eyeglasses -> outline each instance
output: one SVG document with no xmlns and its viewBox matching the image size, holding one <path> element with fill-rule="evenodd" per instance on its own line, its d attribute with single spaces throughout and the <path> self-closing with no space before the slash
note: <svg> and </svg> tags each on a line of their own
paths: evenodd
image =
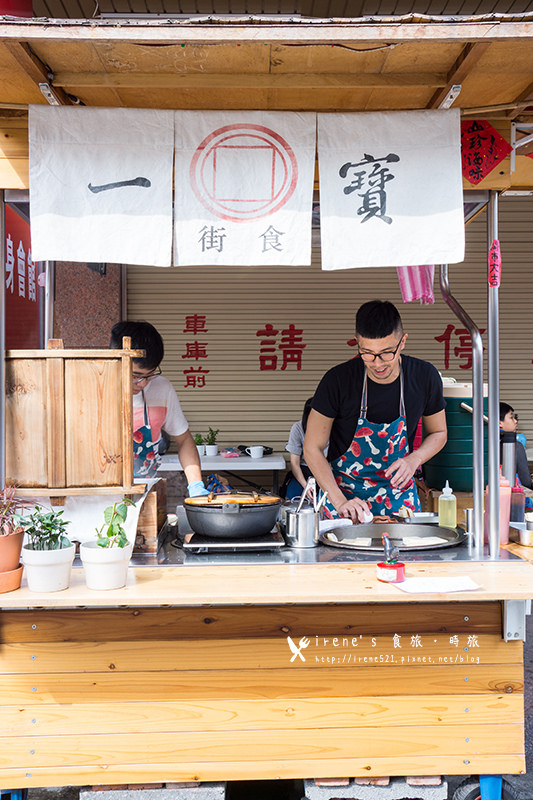
<svg viewBox="0 0 533 800">
<path fill-rule="evenodd" d="M 403 335 L 398 344 L 394 350 L 386 350 L 380 353 L 375 354 L 368 352 L 361 352 L 359 349 L 359 354 L 363 361 L 370 363 L 370 362 L 374 362 L 377 357 L 384 362 L 389 362 L 393 361 L 401 344 L 403 340 Z"/>
<path fill-rule="evenodd" d="M 133 384 L 139 384 L 145 382 L 149 382 L 158 375 L 162 374 L 162 370 L 159 366 L 157 369 L 150 373 L 146 375 L 141 375 L 138 373 L 133 372 Z"/>
</svg>

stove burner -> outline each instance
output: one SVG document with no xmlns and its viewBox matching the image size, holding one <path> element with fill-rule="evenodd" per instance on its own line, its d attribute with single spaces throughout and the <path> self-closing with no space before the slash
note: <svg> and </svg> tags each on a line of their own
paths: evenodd
<svg viewBox="0 0 533 800">
<path fill-rule="evenodd" d="M 182 542 L 175 540 L 170 544 L 174 547 L 179 547 L 187 552 L 198 553 L 221 552 L 245 552 L 263 550 L 276 550 L 285 546 L 285 542 L 278 530 L 274 530 L 269 533 L 247 539 L 223 538 L 211 538 L 195 533 L 186 541 Z"/>
</svg>

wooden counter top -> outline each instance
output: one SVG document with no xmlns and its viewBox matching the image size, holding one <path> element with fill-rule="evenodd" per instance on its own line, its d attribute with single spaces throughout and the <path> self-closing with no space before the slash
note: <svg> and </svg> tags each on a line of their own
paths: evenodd
<svg viewBox="0 0 533 800">
<path fill-rule="evenodd" d="M 469 576 L 482 587 L 476 591 L 447 593 L 407 594 L 395 586 L 377 581 L 375 564 L 241 565 L 154 567 L 130 568 L 127 586 L 122 589 L 105 592 L 90 591 L 86 588 L 82 568 L 73 569 L 71 585 L 67 591 L 44 594 L 29 592 L 24 578 L 21 589 L 0 596 L 0 608 L 13 609 L 36 607 L 46 608 L 175 606 L 188 607 L 228 605 L 243 605 L 351 603 L 392 603 L 475 601 L 489 601 L 507 599 L 530 599 L 533 593 L 533 565 L 526 561 L 490 561 L 483 562 L 407 563 L 406 577 L 458 577 Z"/>
</svg>

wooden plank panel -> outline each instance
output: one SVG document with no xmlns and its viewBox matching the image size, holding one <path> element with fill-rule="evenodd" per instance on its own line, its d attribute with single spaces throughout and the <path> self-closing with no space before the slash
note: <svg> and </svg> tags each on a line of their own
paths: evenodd
<svg viewBox="0 0 533 800">
<path fill-rule="evenodd" d="M 258 637 L 282 634 L 298 637 L 308 634 L 311 626 L 314 634 L 322 635 L 406 633 L 421 634 L 429 632 L 456 634 L 468 632 L 500 634 L 501 630 L 501 603 L 450 603 L 418 603 L 409 605 L 409 613 L 389 603 L 365 606 L 342 604 L 322 607 L 268 606 L 263 607 L 171 608 L 136 608 L 65 610 L 32 609 L 28 611 L 3 611 L 0 615 L 0 642 L 106 641 L 195 638 L 237 638 L 248 633 Z"/>
<path fill-rule="evenodd" d="M 319 74 L 310 72 L 300 73 L 257 73 L 253 74 L 204 72 L 200 73 L 176 73 L 160 72 L 154 73 L 130 72 L 103 72 L 83 73 L 66 71 L 54 73 L 54 86 L 67 87 L 69 92 L 76 92 L 83 87 L 145 88 L 186 89 L 211 89 L 219 91 L 257 89 L 293 89 L 312 90 L 320 88 L 350 90 L 360 87 L 392 87 L 409 89 L 414 86 L 433 87 L 443 87 L 446 83 L 446 74 L 433 72 L 371 73 L 356 72 Z"/>
<path fill-rule="evenodd" d="M 146 670 L 147 665 L 157 672 L 180 670 L 245 669 L 270 669 L 288 667 L 295 659 L 285 638 L 262 638 L 211 640 L 105 642 L 16 643 L 3 645 L 0 654 L 0 674 L 23 673 L 106 671 L 135 671 Z M 450 644 L 450 636 L 429 635 L 420 638 L 422 645 L 413 647 L 407 639 L 400 648 L 395 649 L 392 636 L 310 637 L 308 646 L 298 658 L 305 662 L 306 670 L 311 672 L 331 666 L 348 669 L 371 665 L 384 669 L 396 666 L 409 669 L 416 665 L 448 666 L 452 664 L 461 664 L 467 667 L 480 664 L 492 664 L 496 666 L 522 662 L 523 643 L 519 641 L 505 642 L 499 636 L 480 634 L 475 645 L 470 645 L 468 635 L 462 634 L 457 644 Z"/>
<path fill-rule="evenodd" d="M 65 389 L 66 409 L 65 413 L 67 465 L 67 486 L 122 485 L 122 446 L 121 381 L 121 360 L 112 361 L 98 360 L 75 360 L 65 359 Z"/>
<path fill-rule="evenodd" d="M 518 694 L 495 695 L 380 697 L 291 699 L 287 701 L 239 700 L 219 700 L 188 702 L 178 701 L 76 704 L 38 705 L 1 707 L 2 728 L 12 736 L 67 735 L 188 731 L 211 730 L 245 730 L 282 728 L 288 730 L 358 727 L 393 727 L 408 722 L 409 726 L 473 724 L 523 724 L 523 698 Z"/>
<path fill-rule="evenodd" d="M 28 118 L 26 114 L 20 117 L 5 117 L 0 114 L 0 154 L 7 159 L 16 158 L 27 158 L 28 150 Z"/>
<path fill-rule="evenodd" d="M 6 350 L 6 358 L 33 359 L 65 358 L 71 360 L 81 359 L 116 360 L 125 353 L 133 358 L 142 357 L 145 351 L 140 350 L 134 350 L 126 351 L 114 349 L 78 349 L 80 350 L 54 348 L 52 349 Z"/>
<path fill-rule="evenodd" d="M 313 607 L 347 602 L 357 604 L 394 603 L 400 609 L 410 608 L 411 604 L 397 587 L 376 580 L 375 565 L 360 563 L 337 563 L 333 561 L 327 564 L 303 564 L 296 566 L 288 564 L 258 565 L 251 569 L 244 565 L 178 566 L 130 567 L 126 587 L 114 591 L 112 599 L 104 592 L 94 592 L 86 588 L 82 569 L 73 569 L 69 590 L 63 592 L 35 594 L 27 590 L 24 579 L 20 591 L 5 594 L 2 599 L 3 608 L 19 609 L 37 605 L 50 608 L 71 608 L 80 606 L 107 607 L 111 604 L 124 607 L 165 606 L 202 607 L 237 605 L 260 605 L 298 604 Z M 532 565 L 524 561 L 499 561 L 468 563 L 468 574 L 480 587 L 474 595 L 481 600 L 498 602 L 502 599 L 528 599 L 531 595 Z M 460 576 L 464 574 L 464 562 L 432 562 L 430 570 L 433 578 Z M 408 576 L 428 577 L 428 563 L 411 561 L 408 566 Z M 428 592 L 419 598 L 428 602 L 444 602 L 446 594 Z M 471 602 L 472 591 L 454 593 L 454 599 Z M 335 559 L 335 550 L 330 557 Z"/>
<path fill-rule="evenodd" d="M 132 486 L 134 475 L 132 438 L 133 424 L 133 386 L 132 363 L 131 358 L 123 355 L 120 362 L 121 384 L 121 442 L 122 464 L 122 482 L 124 486 Z M 129 345 L 131 345 L 131 341 L 128 336 Z"/>
<path fill-rule="evenodd" d="M 177 732 L 170 737 L 167 733 L 154 733 L 68 736 L 68 747 L 63 736 L 23 737 L 18 738 L 0 737 L 0 764 L 11 767 L 98 764 L 140 763 L 147 753 L 156 753 L 159 763 L 174 763 L 178 752 L 180 760 L 224 762 L 233 758 L 236 751 L 242 761 L 255 761 L 260 752 L 262 760 L 293 760 L 317 758 L 348 758 L 354 753 L 365 759 L 381 758 L 385 753 L 410 759 L 418 755 L 441 756 L 461 752 L 465 758 L 475 754 L 492 755 L 516 755 L 523 751 L 523 726 L 510 724 L 495 726 L 466 724 L 455 726 L 439 726 L 379 728 L 335 728 L 321 730 L 319 735 L 313 730 L 301 729 L 296 736 L 294 730 L 244 731 L 233 730 L 226 732 L 199 731 Z"/>
<path fill-rule="evenodd" d="M 64 359 L 55 358 L 43 362 L 46 366 L 47 416 L 47 448 L 48 470 L 46 486 L 57 488 L 66 486 L 65 427 L 65 396 L 64 373 Z"/>
<path fill-rule="evenodd" d="M 38 675 L 9 675 L 0 680 L 0 706 L 27 704 L 115 702 L 137 700 L 140 696 L 145 702 L 170 701 L 197 701 L 217 699 L 245 699 L 331 697 L 352 697 L 355 691 L 362 696 L 388 696 L 392 685 L 396 695 L 463 695 L 491 693 L 498 694 L 523 693 L 523 668 L 521 664 L 511 664 L 497 670 L 491 665 L 481 665 L 465 670 L 461 665 L 442 668 L 415 666 L 410 668 L 392 667 L 386 673 L 388 682 L 382 681 L 375 667 L 360 667 L 357 671 L 332 668 L 311 672 L 316 680 L 309 681 L 309 671 L 304 669 L 266 670 L 218 670 L 210 672 L 167 672 L 163 677 L 152 672 L 122 673 L 50 673 Z"/>
<path fill-rule="evenodd" d="M 46 486 L 47 476 L 47 417 L 46 376 L 44 363 L 36 360 L 8 359 L 6 363 L 6 470 L 7 482 L 23 486 Z M 29 475 L 33 476 L 33 481 L 28 481 Z"/>
<path fill-rule="evenodd" d="M 182 762 L 170 764 L 148 763 L 93 766 L 79 765 L 72 767 L 57 766 L 50 768 L 28 766 L 18 769 L 3 769 L 0 774 L 4 785 L 22 787 L 41 787 L 62 785 L 117 784 L 164 781 L 201 781 L 283 779 L 309 777 L 329 777 L 340 774 L 358 777 L 375 777 L 385 775 L 424 775 L 444 773 L 457 775 L 511 773 L 525 773 L 525 760 L 523 754 L 499 755 L 470 755 L 466 760 L 462 754 L 451 754 L 444 756 L 395 757 L 391 756 L 372 759 L 372 763 L 361 757 L 353 757 L 345 759 L 302 759 L 298 761 L 279 760 L 274 764 L 259 760 L 246 762 L 230 760 L 222 764 L 218 762 Z"/>
<path fill-rule="evenodd" d="M 0 153 L 0 187 L 3 189 L 29 189 L 29 161 L 28 157 L 22 158 L 18 158 L 12 157 L 8 159 L 4 157 Z"/>
</svg>

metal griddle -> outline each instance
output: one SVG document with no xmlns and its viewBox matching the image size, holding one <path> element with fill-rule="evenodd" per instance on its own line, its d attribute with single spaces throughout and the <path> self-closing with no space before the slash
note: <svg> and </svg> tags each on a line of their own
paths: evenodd
<svg viewBox="0 0 533 800">
<path fill-rule="evenodd" d="M 370 551 L 383 551 L 382 534 L 387 533 L 393 546 L 397 547 L 400 551 L 415 550 L 430 550 L 446 548 L 455 546 L 465 541 L 466 535 L 462 528 L 451 529 L 432 525 L 397 523 L 391 523 L 383 522 L 383 524 L 374 523 L 345 526 L 341 526 L 319 534 L 319 538 L 322 543 L 331 547 Z M 403 541 L 404 536 L 410 539 L 419 539 L 419 544 L 410 543 L 407 547 Z M 445 540 L 441 543 L 432 544 L 424 542 L 435 537 Z M 338 542 L 331 541 L 328 536 L 332 532 L 338 538 Z M 357 543 L 357 539 L 366 540 L 371 537 L 370 546 L 365 542 Z"/>
</svg>

